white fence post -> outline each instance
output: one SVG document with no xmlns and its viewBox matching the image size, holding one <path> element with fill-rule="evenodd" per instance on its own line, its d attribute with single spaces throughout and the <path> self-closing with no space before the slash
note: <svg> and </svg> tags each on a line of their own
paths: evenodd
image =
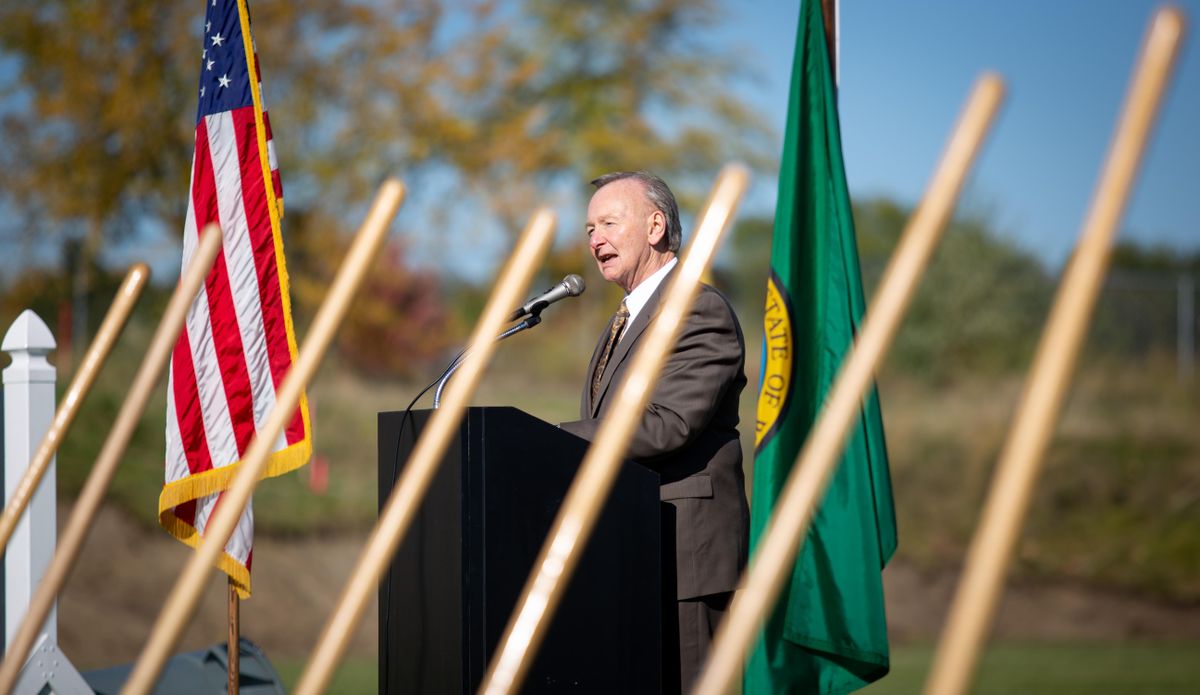
<svg viewBox="0 0 1200 695">
<path fill-rule="evenodd" d="M 5 500 L 10 499 L 54 416 L 56 371 L 45 357 L 57 346 L 47 326 L 33 311 L 25 310 L 8 330 L 0 347 L 12 357 L 12 364 L 2 371 L 5 394 Z M 46 474 L 35 492 L 8 545 L 5 559 L 6 605 L 5 645 L 9 644 L 24 618 L 34 588 L 39 583 L 54 552 L 56 537 L 55 498 L 56 492 L 56 468 L 53 459 Z M 56 640 L 56 608 L 49 615 L 43 631 Z"/>
<path fill-rule="evenodd" d="M 56 407 L 56 370 L 45 358 L 56 346 L 53 336 L 43 321 L 32 310 L 25 310 L 7 331 L 0 348 L 12 357 L 12 364 L 3 370 L 4 398 L 4 474 L 5 500 L 10 499 L 53 419 Z M 33 590 L 41 580 L 56 548 L 56 464 L 52 460 L 8 544 L 5 556 L 5 645 L 9 644 L 26 615 Z M 54 693 L 91 693 L 85 682 L 57 645 L 57 610 L 55 606 L 50 612 L 14 691 L 18 695 L 41 692 L 47 684 Z"/>
</svg>

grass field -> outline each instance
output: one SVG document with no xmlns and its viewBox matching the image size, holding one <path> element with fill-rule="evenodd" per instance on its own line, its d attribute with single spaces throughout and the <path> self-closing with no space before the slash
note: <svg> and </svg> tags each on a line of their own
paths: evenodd
<svg viewBox="0 0 1200 695">
<path fill-rule="evenodd" d="M 991 647 L 984 658 L 973 693 L 977 695 L 1082 695 L 1086 694 L 1131 695 L 1195 692 L 1200 679 L 1200 645 L 1196 643 L 1005 643 Z M 919 692 L 928 672 L 933 650 L 931 644 L 899 645 L 893 648 L 891 674 L 861 692 L 867 695 L 911 694 Z M 328 691 L 342 695 L 365 695 L 377 692 L 375 660 L 358 658 L 344 661 Z M 303 669 L 303 660 L 285 660 L 273 662 L 286 686 L 291 690 Z"/>
<path fill-rule="evenodd" d="M 377 660 L 351 656 L 343 661 L 326 689 L 327 693 L 336 693 L 340 695 L 366 695 L 378 692 Z M 287 691 L 293 690 L 298 681 L 306 663 L 303 659 L 271 660 Z"/>
<path fill-rule="evenodd" d="M 973 692 L 977 695 L 995 695 L 1017 693 L 1028 695 L 1054 695 L 1096 694 L 1129 695 L 1194 692 L 1200 677 L 1200 644 L 1190 643 L 1040 643 L 1002 644 L 991 647 L 983 660 Z M 931 645 L 911 645 L 894 648 L 891 674 L 861 692 L 871 695 L 918 693 L 927 676 L 933 652 Z"/>
</svg>

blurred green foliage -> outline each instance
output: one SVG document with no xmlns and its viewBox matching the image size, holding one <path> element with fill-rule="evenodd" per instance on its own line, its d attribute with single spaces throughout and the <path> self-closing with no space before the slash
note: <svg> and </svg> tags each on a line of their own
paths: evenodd
<svg viewBox="0 0 1200 695">
<path fill-rule="evenodd" d="M 1053 281 L 1035 258 L 999 236 L 987 215 L 969 215 L 953 219 L 924 274 L 889 356 L 888 369 L 933 380 L 945 380 L 964 375 L 1001 374 L 1027 364 L 1048 305 Z M 765 283 L 763 271 L 769 263 L 772 222 L 765 218 L 754 218 L 741 221 L 734 230 L 731 250 L 732 263 L 723 267 L 729 293 L 744 315 L 760 317 Z M 912 211 L 887 199 L 870 199 L 853 204 L 853 210 L 858 237 L 864 284 L 869 299 Z"/>
<path fill-rule="evenodd" d="M 942 380 L 969 374 L 1000 374 L 1028 364 L 1047 307 L 1053 281 L 1034 257 L 1003 238 L 985 214 L 965 214 L 952 220 L 925 273 L 899 333 L 889 367 Z M 864 279 L 869 293 L 878 284 L 879 274 L 895 246 L 911 211 L 886 200 L 871 200 L 854 208 L 864 268 L 871 270 Z"/>
</svg>

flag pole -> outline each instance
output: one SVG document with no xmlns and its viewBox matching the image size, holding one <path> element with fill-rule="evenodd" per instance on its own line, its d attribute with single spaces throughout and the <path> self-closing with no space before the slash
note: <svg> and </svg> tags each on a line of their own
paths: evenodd
<svg viewBox="0 0 1200 695">
<path fill-rule="evenodd" d="M 239 646 L 240 628 L 240 600 L 236 584 L 232 577 L 227 577 L 228 611 L 228 645 L 227 649 L 228 691 L 229 695 L 237 695 L 239 691 L 240 673 L 240 650 Z"/>
<path fill-rule="evenodd" d="M 839 5 L 838 0 L 820 0 L 822 10 L 825 36 L 830 66 L 830 71 L 833 76 L 835 89 L 839 83 L 839 69 L 838 58 L 840 51 L 840 47 L 838 43 L 838 13 Z"/>
<path fill-rule="evenodd" d="M 222 231 L 213 223 L 204 229 L 194 255 L 175 290 L 154 334 L 127 396 L 85 482 L 59 539 L 59 546 L 31 600 L 23 621 L 8 647 L 0 671 L 0 693 L 11 692 L 41 629 L 81 550 L 94 518 L 131 438 L 154 391 L 184 324 L 187 313 L 222 244 Z"/>
<path fill-rule="evenodd" d="M 742 662 L 790 572 L 817 507 L 827 487 L 852 420 L 860 412 L 863 397 L 892 340 L 932 252 L 953 209 L 954 204 L 1003 98 L 1003 82 L 996 75 L 986 74 L 978 80 L 922 202 L 910 220 L 884 274 L 862 328 L 794 465 L 750 564 L 740 582 L 729 610 L 718 628 L 708 660 L 694 694 L 721 695 L 728 692 L 741 670 Z"/>
<path fill-rule="evenodd" d="M 1093 201 L 1074 255 L 1065 272 L 1045 328 L 989 492 L 924 690 L 928 695 L 951 695 L 967 691 L 1003 589 L 1003 584 L 1046 449 L 1049 445 L 1110 257 L 1112 240 L 1125 208 L 1151 130 L 1171 76 L 1185 30 L 1185 21 L 1179 10 L 1169 7 L 1159 10 L 1152 20 Z"/>
</svg>

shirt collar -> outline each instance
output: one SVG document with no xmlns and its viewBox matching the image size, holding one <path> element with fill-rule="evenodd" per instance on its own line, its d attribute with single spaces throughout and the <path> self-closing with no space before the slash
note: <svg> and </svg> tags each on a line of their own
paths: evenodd
<svg viewBox="0 0 1200 695">
<path fill-rule="evenodd" d="M 659 286 L 668 273 L 677 265 L 677 258 L 672 258 L 661 268 L 633 289 L 624 300 L 630 315 L 626 325 L 628 326 L 636 318 L 651 296 Z"/>
</svg>

